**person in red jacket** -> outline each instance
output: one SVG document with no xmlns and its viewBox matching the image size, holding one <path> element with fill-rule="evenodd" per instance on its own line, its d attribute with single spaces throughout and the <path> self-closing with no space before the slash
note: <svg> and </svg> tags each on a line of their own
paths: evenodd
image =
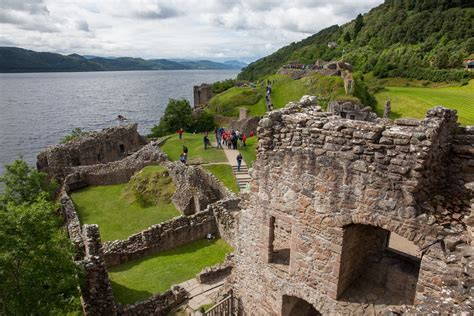
<svg viewBox="0 0 474 316">
<path fill-rule="evenodd" d="M 179 139 L 182 139 L 182 135 L 184 131 L 183 130 L 182 128 L 179 128 L 177 132 L 179 136 Z"/>
<path fill-rule="evenodd" d="M 242 139 L 243 146 L 246 147 L 246 142 L 247 138 L 246 134 L 243 134 Z"/>
</svg>

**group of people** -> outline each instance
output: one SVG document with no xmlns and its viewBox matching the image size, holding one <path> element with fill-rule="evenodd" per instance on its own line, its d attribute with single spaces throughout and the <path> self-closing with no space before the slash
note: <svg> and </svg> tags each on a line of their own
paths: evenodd
<svg viewBox="0 0 474 316">
<path fill-rule="evenodd" d="M 221 146 L 227 146 L 228 149 L 232 149 L 237 150 L 238 148 L 239 143 L 241 144 L 239 145 L 246 147 L 247 135 L 244 133 L 242 133 L 237 130 L 233 130 L 229 131 L 224 129 L 225 128 L 216 128 L 215 131 L 215 135 L 217 143 L 217 148 L 224 148 Z"/>
</svg>

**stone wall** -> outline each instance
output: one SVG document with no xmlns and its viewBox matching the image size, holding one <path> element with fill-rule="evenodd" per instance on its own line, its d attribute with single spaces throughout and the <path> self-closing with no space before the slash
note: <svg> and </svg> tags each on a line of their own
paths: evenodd
<svg viewBox="0 0 474 316">
<path fill-rule="evenodd" d="M 449 154 L 452 135 L 457 128 L 455 111 L 439 107 L 429 111 L 424 120 L 398 120 L 391 124 L 384 124 L 349 120 L 322 113 L 315 105 L 315 98 L 305 97 L 298 103 L 291 103 L 284 109 L 271 112 L 260 121 L 258 155 L 252 172 L 251 193 L 245 196 L 236 235 L 235 263 L 230 282 L 245 311 L 257 314 L 281 314 L 284 295 L 297 297 L 311 304 L 322 314 L 379 313 L 388 311 L 430 313 L 434 310 L 450 313 L 470 312 L 474 307 L 472 297 L 472 249 L 469 245 L 470 239 L 460 220 L 467 212 L 463 209 L 459 210 L 460 216 L 457 221 L 449 209 L 442 206 L 428 214 L 424 204 L 450 184 L 440 187 L 443 178 L 450 173 L 446 158 Z M 344 245 L 350 243 L 344 228 L 352 224 L 368 225 L 373 228 L 370 235 L 358 238 L 368 240 L 380 240 L 377 227 L 396 233 L 414 243 L 422 252 L 414 305 L 396 304 L 382 296 L 369 297 L 365 303 L 353 298 L 342 300 L 338 298 L 338 284 L 357 272 L 360 264 L 347 259 L 343 252 Z M 289 268 L 284 271 L 268 260 L 271 246 L 271 217 L 287 218 L 292 223 Z M 451 220 L 445 221 L 441 214 L 446 214 Z M 468 275 L 462 273 L 469 270 Z"/>
<path fill-rule="evenodd" d="M 169 290 L 161 294 L 157 294 L 146 300 L 125 306 L 118 306 L 117 315 L 129 316 L 142 315 L 153 315 L 162 316 L 169 315 L 169 312 L 184 302 L 187 298 L 188 294 L 182 287 L 178 286 L 174 286 Z"/>
<path fill-rule="evenodd" d="M 117 240 L 104 243 L 104 255 L 105 261 L 109 267 L 121 264 L 134 259 L 140 258 L 146 255 L 174 248 L 187 243 L 200 239 L 205 238 L 208 233 L 217 233 L 216 223 L 213 215 L 212 210 L 208 209 L 190 216 L 181 216 L 163 223 L 154 225 L 147 229 L 131 236 L 125 240 Z"/>
<path fill-rule="evenodd" d="M 46 172 L 51 176 L 62 180 L 68 173 L 64 169 L 77 166 L 83 166 L 101 164 L 122 159 L 141 148 L 146 142 L 144 138 L 138 134 L 137 128 L 137 124 L 131 124 L 129 125 L 123 125 L 107 128 L 99 132 L 92 132 L 86 136 L 81 137 L 64 144 L 51 147 L 41 152 L 37 158 L 37 168 L 41 171 Z"/>
<path fill-rule="evenodd" d="M 209 267 L 205 268 L 200 272 L 196 275 L 196 279 L 201 283 L 211 283 L 219 279 L 226 277 L 231 273 L 233 265 L 232 258 L 234 256 L 230 254 L 226 256 L 225 262 Z"/>
<path fill-rule="evenodd" d="M 368 106 L 366 107 L 357 102 L 349 101 L 331 101 L 328 106 L 328 112 L 341 117 L 344 118 L 355 120 L 367 121 L 372 122 L 378 119 L 377 115 L 373 112 L 371 107 Z"/>
<path fill-rule="evenodd" d="M 194 106 L 195 108 L 203 105 L 207 105 L 207 104 L 212 97 L 212 85 L 206 84 L 204 83 L 199 86 L 195 86 L 193 87 L 194 101 Z"/>
<path fill-rule="evenodd" d="M 101 245 L 98 225 L 84 225 L 83 230 L 83 236 L 85 252 L 85 256 L 82 262 L 85 273 L 84 282 L 81 287 L 82 301 L 83 308 L 86 315 L 116 315 L 117 309 L 110 282 L 106 265 L 103 259 L 102 245 Z"/>
<path fill-rule="evenodd" d="M 172 178 L 176 185 L 176 191 L 172 197 L 172 201 L 181 212 L 185 215 L 190 215 L 204 210 L 211 204 L 223 199 L 227 199 L 235 197 L 233 193 L 221 184 L 219 180 L 209 172 L 198 166 L 189 166 L 185 165 L 180 162 L 170 162 L 166 164 Z"/>
<path fill-rule="evenodd" d="M 260 117 L 250 117 L 252 118 L 248 118 L 236 120 L 232 120 L 229 124 L 229 128 L 232 130 L 237 130 L 247 135 L 248 136 L 252 131 L 255 135 L 257 130 L 259 119 L 260 121 Z"/>
</svg>

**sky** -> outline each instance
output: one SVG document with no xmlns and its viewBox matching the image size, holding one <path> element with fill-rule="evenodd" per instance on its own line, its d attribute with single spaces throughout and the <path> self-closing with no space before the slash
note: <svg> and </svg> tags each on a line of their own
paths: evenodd
<svg viewBox="0 0 474 316">
<path fill-rule="evenodd" d="M 74 53 L 107 57 L 131 56 L 146 58 L 173 58 L 252 61 L 267 55 L 288 44 L 305 38 L 326 27 L 336 24 L 343 24 L 353 19 L 359 13 L 366 13 L 384 0 L 181 0 L 96 0 L 0 0 L 0 46 L 15 46 L 38 51 L 45 51 L 67 54 Z"/>
</svg>

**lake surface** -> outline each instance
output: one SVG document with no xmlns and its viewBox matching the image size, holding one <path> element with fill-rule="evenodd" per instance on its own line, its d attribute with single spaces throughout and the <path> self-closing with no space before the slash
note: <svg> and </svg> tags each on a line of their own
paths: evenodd
<svg viewBox="0 0 474 316">
<path fill-rule="evenodd" d="M 3 166 L 21 156 L 33 166 L 36 162 L 36 156 L 43 148 L 56 144 L 76 127 L 86 130 L 97 130 L 118 124 L 116 118 L 119 113 L 132 121 L 139 123 L 140 134 L 148 134 L 151 127 L 157 124 L 164 111 L 169 98 L 186 98 L 193 103 L 193 86 L 204 82 L 208 83 L 230 78 L 235 78 L 238 70 L 184 70 L 182 71 L 142 71 L 108 72 L 51 73 L 0 74 L 0 174 L 3 174 Z"/>
</svg>

